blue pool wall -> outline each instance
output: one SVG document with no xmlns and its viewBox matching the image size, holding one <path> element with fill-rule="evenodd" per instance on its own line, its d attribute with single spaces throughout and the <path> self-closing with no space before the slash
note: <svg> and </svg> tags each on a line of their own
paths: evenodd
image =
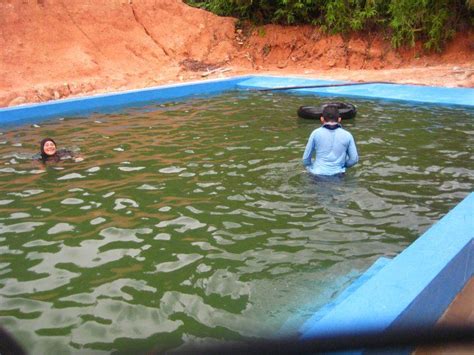
<svg viewBox="0 0 474 355">
<path fill-rule="evenodd" d="M 445 216 L 431 227 L 413 243 L 392 260 L 384 258 L 380 259 L 333 302 L 317 312 L 303 324 L 299 331 L 303 339 L 321 336 L 343 334 L 357 332 L 377 332 L 407 328 L 414 329 L 421 326 L 425 327 L 435 324 L 459 292 L 474 273 L 474 193 L 471 193 Z"/>
<path fill-rule="evenodd" d="M 456 106 L 474 107 L 474 89 L 468 88 L 453 88 L 424 86 L 418 85 L 369 83 L 364 85 L 345 86 L 318 88 L 310 88 L 287 91 L 302 94 L 311 94 L 319 96 L 332 96 L 353 98 L 380 99 L 407 102 L 421 104 L 428 104 Z M 293 78 L 262 76 L 254 76 L 237 84 L 238 87 L 244 89 L 263 89 L 293 86 L 304 86 L 349 83 L 345 81 L 332 81 L 301 78 Z"/>
<path fill-rule="evenodd" d="M 443 312 L 468 279 L 473 275 L 474 262 L 473 229 L 474 194 L 470 195 L 406 249 L 391 261 L 381 260 L 375 264 L 334 302 L 313 315 L 300 329 L 302 338 L 309 338 L 313 336 L 358 330 L 382 330 L 422 321 L 425 325 L 434 323 Z M 158 87 L 33 104 L 0 109 L 0 126 L 17 126 L 28 123 L 39 123 L 44 119 L 118 110 L 128 107 L 172 101 L 197 96 L 218 94 L 230 90 L 251 90 L 290 86 L 338 84 L 345 82 L 312 79 L 297 77 L 253 76 L 243 76 L 230 78 L 162 86 Z M 369 84 L 354 86 L 343 86 L 327 88 L 312 88 L 290 91 L 299 94 L 377 99 L 438 105 L 474 107 L 474 88 L 452 88 L 391 84 Z"/>
<path fill-rule="evenodd" d="M 98 112 L 106 112 L 117 111 L 127 107 L 160 103 L 197 96 L 217 94 L 231 90 L 255 90 L 290 86 L 313 85 L 322 85 L 348 83 L 342 81 L 322 80 L 294 77 L 258 76 L 248 76 L 236 77 L 160 86 L 143 89 L 58 100 L 4 108 L 0 108 L 0 125 L 5 126 L 19 125 L 29 123 L 37 123 L 47 118 L 80 115 Z M 368 85 L 346 86 L 292 90 L 286 91 L 300 94 L 391 100 L 406 102 L 455 106 L 474 107 L 474 89 L 466 88 L 452 88 L 394 84 L 366 84 Z"/>
<path fill-rule="evenodd" d="M 35 104 L 23 105 L 5 108 L 0 108 L 0 124 L 4 126 L 18 125 L 28 123 L 37 123 L 45 119 L 57 117 L 81 115 L 99 112 L 99 113 L 117 111 L 129 107 L 173 101 L 190 97 L 195 96 L 218 94 L 228 90 L 235 90 L 236 84 L 251 77 L 244 76 L 228 79 L 221 79 L 182 84 L 166 85 L 143 89 L 74 98 L 51 101 Z"/>
</svg>

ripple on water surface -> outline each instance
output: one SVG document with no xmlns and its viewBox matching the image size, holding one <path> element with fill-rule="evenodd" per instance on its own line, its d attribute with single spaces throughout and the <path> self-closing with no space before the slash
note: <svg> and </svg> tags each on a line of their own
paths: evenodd
<svg viewBox="0 0 474 355">
<path fill-rule="evenodd" d="M 3 131 L 0 152 L 0 321 L 33 353 L 102 352 L 136 350 L 169 349 L 203 341 L 225 341 L 276 334 L 284 324 L 290 332 L 331 299 L 379 257 L 396 255 L 471 191 L 474 178 L 472 110 L 437 107 L 425 108 L 371 101 L 358 101 L 358 119 L 343 123 L 355 136 L 362 161 L 341 180 L 316 180 L 305 174 L 300 161 L 309 134 L 319 123 L 296 119 L 296 107 L 323 102 L 318 98 L 255 93 L 233 93 L 215 97 L 130 109 L 121 113 L 49 120 L 36 127 L 21 127 Z M 61 146 L 77 146 L 84 159 L 45 166 L 30 160 L 42 136 L 53 136 Z"/>
</svg>

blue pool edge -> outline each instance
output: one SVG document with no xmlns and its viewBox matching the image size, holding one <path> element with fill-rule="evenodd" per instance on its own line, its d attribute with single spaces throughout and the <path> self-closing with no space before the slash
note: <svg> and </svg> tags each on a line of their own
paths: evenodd
<svg viewBox="0 0 474 355">
<path fill-rule="evenodd" d="M 235 90 L 238 83 L 249 79 L 249 76 L 241 76 L 232 78 L 209 80 L 194 82 L 173 84 L 147 88 L 80 97 L 69 98 L 3 108 L 0 108 L 0 124 L 7 126 L 41 122 L 42 120 L 54 117 L 63 117 L 96 113 L 112 112 L 121 110 L 125 108 L 151 104 L 163 103 L 181 99 L 185 99 L 194 96 L 198 96 L 218 94 L 230 90 Z"/>
<path fill-rule="evenodd" d="M 341 301 L 323 316 L 313 317 L 301 328 L 302 337 L 307 338 L 316 334 L 335 333 L 356 329 L 383 329 L 400 326 L 416 321 L 435 322 L 472 274 L 474 267 L 473 225 L 474 197 L 472 193 L 406 249 Z M 28 123 L 36 123 L 48 118 L 117 110 L 150 103 L 159 103 L 197 96 L 218 94 L 230 90 L 254 90 L 286 86 L 311 85 L 321 85 L 344 82 L 293 77 L 249 75 L 236 77 L 167 85 L 143 89 L 59 100 L 4 108 L 0 108 L 0 123 L 3 127 Z M 439 105 L 474 107 L 474 88 L 452 88 L 394 84 L 369 84 L 365 85 L 306 89 L 291 92 L 306 94 L 391 100 Z"/>
<path fill-rule="evenodd" d="M 387 330 L 415 329 L 420 326 L 427 327 L 435 324 L 459 292 L 474 274 L 474 192 L 472 192 L 446 215 L 391 261 L 387 262 L 365 281 L 352 292 L 343 292 L 329 312 L 324 309 L 316 313 L 300 327 L 299 332 L 302 339 L 309 339 L 313 337 L 328 336 L 353 332 L 379 332 Z M 357 279 L 354 283 L 362 283 Z M 369 268 L 368 273 L 372 273 Z"/>
<path fill-rule="evenodd" d="M 44 119 L 59 116 L 69 116 L 99 112 L 108 112 L 134 106 L 158 103 L 197 96 L 216 94 L 231 90 L 253 90 L 266 89 L 286 86 L 319 85 L 350 83 L 346 81 L 327 80 L 299 77 L 287 77 L 256 75 L 246 75 L 233 77 L 165 85 L 134 90 L 63 99 L 31 104 L 0 108 L 0 123 L 4 126 L 39 122 Z M 474 107 L 474 89 L 468 88 L 454 88 L 399 84 L 383 84 L 369 83 L 365 85 L 313 88 L 286 91 L 294 93 L 324 96 L 339 96 L 351 98 L 379 99 L 409 102 L 417 104 L 427 104 Z"/>
</svg>

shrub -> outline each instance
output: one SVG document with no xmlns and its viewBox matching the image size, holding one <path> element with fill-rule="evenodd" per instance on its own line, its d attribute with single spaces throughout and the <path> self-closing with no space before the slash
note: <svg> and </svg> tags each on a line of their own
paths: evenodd
<svg viewBox="0 0 474 355">
<path fill-rule="evenodd" d="M 320 25 L 324 30 L 333 33 L 347 33 L 353 31 L 376 31 L 384 30 L 390 32 L 393 46 L 414 45 L 416 40 L 422 40 L 425 47 L 430 50 L 440 50 L 447 40 L 453 36 L 455 32 L 463 28 L 472 28 L 474 21 L 474 0 L 318 0 L 208 0 L 204 1 L 188 0 L 187 4 L 205 9 L 218 15 L 235 17 L 241 20 L 248 20 L 257 25 L 272 23 L 287 25 L 304 24 Z"/>
</svg>

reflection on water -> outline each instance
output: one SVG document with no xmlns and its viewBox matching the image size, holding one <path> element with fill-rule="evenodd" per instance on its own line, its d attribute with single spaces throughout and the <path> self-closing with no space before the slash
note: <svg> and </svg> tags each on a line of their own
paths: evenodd
<svg viewBox="0 0 474 355">
<path fill-rule="evenodd" d="M 274 335 L 285 325 L 286 331 L 294 331 L 303 320 L 331 299 L 380 256 L 395 256 L 471 191 L 474 178 L 472 110 L 413 106 L 359 100 L 357 120 L 344 124 L 355 136 L 362 161 L 343 178 L 317 180 L 307 175 L 300 161 L 307 138 L 318 122 L 296 119 L 297 106 L 322 102 L 317 98 L 255 93 L 234 93 L 216 97 L 130 109 L 124 113 L 57 119 L 2 131 L 0 137 L 0 322 L 34 353 L 102 352 L 172 348 L 202 342 L 225 341 Z M 78 147 L 85 158 L 82 162 L 65 161 L 45 168 L 29 159 L 43 136 L 53 136 L 60 147 Z"/>
</svg>

